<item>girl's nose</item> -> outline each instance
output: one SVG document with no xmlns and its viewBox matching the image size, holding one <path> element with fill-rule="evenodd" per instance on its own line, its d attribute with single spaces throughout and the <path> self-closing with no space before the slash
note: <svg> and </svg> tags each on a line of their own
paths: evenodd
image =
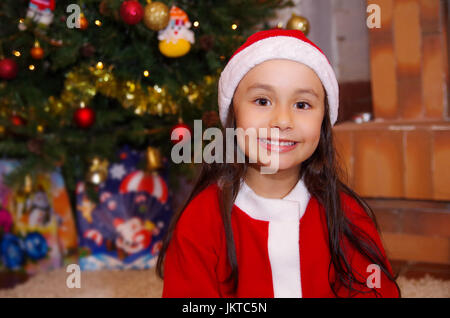
<svg viewBox="0 0 450 318">
<path fill-rule="evenodd" d="M 270 127 L 273 128 L 277 128 L 281 130 L 293 129 L 293 120 L 292 115 L 290 109 L 288 109 L 288 107 L 281 106 L 283 107 L 276 107 L 273 111 L 272 117 L 270 123 Z"/>
</svg>

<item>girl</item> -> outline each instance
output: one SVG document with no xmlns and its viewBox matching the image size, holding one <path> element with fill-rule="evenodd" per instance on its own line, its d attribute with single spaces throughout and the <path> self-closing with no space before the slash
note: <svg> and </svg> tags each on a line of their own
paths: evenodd
<svg viewBox="0 0 450 318">
<path fill-rule="evenodd" d="M 241 150 L 246 156 L 246 163 L 204 163 L 199 177 L 185 206 L 173 216 L 158 259 L 157 274 L 164 279 L 163 297 L 399 297 L 400 293 L 378 234 L 378 227 L 371 209 L 360 197 L 341 181 L 333 143 L 332 126 L 336 122 L 338 111 L 338 86 L 334 72 L 324 53 L 299 31 L 274 29 L 255 33 L 235 52 L 221 74 L 219 82 L 219 112 L 222 124 L 226 128 L 276 129 L 279 137 L 256 135 L 258 148 L 278 155 L 278 170 L 272 174 L 261 174 L 264 163 L 242 140 L 234 144 L 234 154 Z"/>
</svg>

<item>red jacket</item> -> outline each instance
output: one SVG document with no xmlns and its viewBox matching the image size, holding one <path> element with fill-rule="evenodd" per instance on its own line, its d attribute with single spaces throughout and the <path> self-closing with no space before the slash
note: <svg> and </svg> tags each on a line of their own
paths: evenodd
<svg viewBox="0 0 450 318">
<path fill-rule="evenodd" d="M 229 292 L 230 284 L 223 282 L 231 270 L 227 260 L 225 236 L 217 198 L 218 185 L 212 185 L 206 188 L 188 204 L 177 224 L 171 241 L 167 250 L 164 266 L 164 280 L 163 297 L 237 297 L 241 298 L 304 297 L 335 297 L 329 285 L 328 276 L 330 257 L 326 219 L 324 210 L 315 197 L 311 197 L 301 179 L 291 192 L 282 199 L 269 199 L 258 196 L 244 183 L 236 199 L 232 214 L 232 226 L 236 249 L 239 282 L 236 294 Z M 362 208 L 349 196 L 342 192 L 341 197 L 347 214 L 351 220 L 374 240 L 385 256 L 384 250 L 378 234 L 373 223 Z M 367 269 L 371 262 L 349 247 L 348 256 L 353 268 L 366 279 L 375 272 Z M 394 284 L 381 271 L 380 284 L 377 290 L 383 297 L 399 297 L 398 292 Z M 357 295 L 364 297 L 374 297 L 373 293 Z M 344 290 L 341 296 L 349 296 Z M 392 270 L 388 264 L 391 275 Z"/>
</svg>

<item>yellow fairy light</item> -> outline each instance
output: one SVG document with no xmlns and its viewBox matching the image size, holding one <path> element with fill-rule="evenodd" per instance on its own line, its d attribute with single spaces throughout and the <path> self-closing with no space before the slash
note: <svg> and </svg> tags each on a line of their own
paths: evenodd
<svg viewBox="0 0 450 318">
<path fill-rule="evenodd" d="M 197 28 L 199 26 L 199 22 L 198 21 L 194 21 L 193 26 Z"/>
<path fill-rule="evenodd" d="M 80 108 L 85 108 L 85 103 L 86 102 L 82 101 L 80 103 Z"/>
<path fill-rule="evenodd" d="M 100 60 L 96 65 L 97 70 L 102 70 L 104 66 L 102 62 Z"/>
<path fill-rule="evenodd" d="M 19 23 L 24 23 L 24 18 L 20 18 L 19 21 Z"/>
<path fill-rule="evenodd" d="M 232 24 L 231 28 L 234 30 L 236 30 L 238 26 L 236 24 Z"/>
<path fill-rule="evenodd" d="M 95 20 L 95 22 L 94 23 L 98 26 L 100 27 L 102 24 L 103 23 L 99 20 Z"/>
<path fill-rule="evenodd" d="M 17 56 L 15 57 L 20 57 L 21 55 L 20 51 L 14 50 L 13 51 L 13 55 Z"/>
<path fill-rule="evenodd" d="M 147 70 L 146 69 L 143 73 L 144 76 L 147 77 L 149 76 L 149 71 Z"/>
<path fill-rule="evenodd" d="M 38 125 L 37 127 L 37 131 L 40 133 L 42 133 L 44 131 L 44 127 L 42 125 Z"/>
<path fill-rule="evenodd" d="M 279 22 L 277 25 L 278 28 L 282 28 L 283 26 L 283 22 Z"/>
<path fill-rule="evenodd" d="M 29 64 L 29 70 L 34 71 L 35 70 L 35 66 L 31 64 L 30 66 Z"/>
</svg>

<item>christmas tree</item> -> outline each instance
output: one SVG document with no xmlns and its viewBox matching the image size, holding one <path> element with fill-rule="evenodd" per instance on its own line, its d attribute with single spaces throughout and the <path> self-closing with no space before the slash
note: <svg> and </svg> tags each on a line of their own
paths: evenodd
<svg viewBox="0 0 450 318">
<path fill-rule="evenodd" d="M 274 15 L 276 9 L 293 5 L 289 0 L 234 0 L 228 1 L 206 0 L 153 1 L 93 0 L 5 0 L 0 2 L 0 152 L 4 158 L 21 159 L 21 165 L 8 176 L 9 186 L 21 188 L 26 178 L 33 177 L 39 171 L 52 171 L 59 166 L 69 193 L 73 195 L 77 180 L 85 179 L 94 159 L 112 162 L 119 146 L 126 144 L 138 149 L 145 149 L 150 146 L 160 150 L 164 157 L 170 158 L 171 132 L 177 124 L 192 126 L 193 119 L 204 119 L 203 127 L 220 125 L 217 114 L 217 80 L 221 70 L 232 53 L 250 34 L 260 29 L 270 28 L 266 21 Z M 170 175 L 176 176 L 188 169 L 182 165 L 170 165 Z M 171 35 L 180 32 L 178 44 L 168 41 Z"/>
</svg>

